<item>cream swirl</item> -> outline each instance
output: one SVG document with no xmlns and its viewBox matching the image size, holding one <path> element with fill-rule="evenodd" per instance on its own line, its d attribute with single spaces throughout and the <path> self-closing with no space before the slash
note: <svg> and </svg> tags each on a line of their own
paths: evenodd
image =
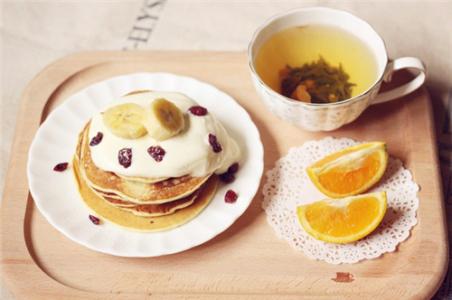
<svg viewBox="0 0 452 300">
<path fill-rule="evenodd" d="M 136 139 L 127 139 L 115 136 L 103 122 L 102 113 L 97 114 L 92 118 L 89 133 L 90 140 L 100 131 L 103 135 L 102 141 L 97 145 L 90 147 L 92 159 L 95 165 L 103 170 L 126 176 L 135 176 L 151 178 L 188 176 L 201 177 L 213 173 L 221 174 L 225 172 L 229 166 L 240 159 L 240 150 L 237 144 L 222 125 L 210 112 L 203 116 L 197 116 L 189 113 L 187 109 L 198 104 L 183 94 L 171 92 L 147 92 L 125 96 L 106 107 L 106 109 L 112 106 L 125 103 L 134 103 L 146 108 L 153 101 L 159 98 L 164 98 L 174 103 L 184 113 L 185 121 L 185 128 L 180 134 L 163 141 L 157 141 L 148 134 Z M 132 163 L 127 169 L 118 163 L 118 152 L 124 148 L 130 148 L 132 152 Z M 147 151 L 150 146 L 159 146 L 165 150 L 164 158 L 160 161 L 154 160 Z M 222 151 L 215 153 L 208 139 L 209 134 L 214 134 L 221 146 Z"/>
</svg>

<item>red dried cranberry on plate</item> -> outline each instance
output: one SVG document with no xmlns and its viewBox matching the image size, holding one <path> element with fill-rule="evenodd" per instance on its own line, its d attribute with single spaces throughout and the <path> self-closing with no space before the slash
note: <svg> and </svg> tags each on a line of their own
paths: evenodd
<svg viewBox="0 0 452 300">
<path fill-rule="evenodd" d="M 124 148 L 118 151 L 118 160 L 119 164 L 126 168 L 130 167 L 130 166 L 132 162 L 132 149 L 130 148 Z"/>
<path fill-rule="evenodd" d="M 220 180 L 221 180 L 226 183 L 230 183 L 234 181 L 235 180 L 235 176 L 234 174 L 238 171 L 239 167 L 239 165 L 236 161 L 236 163 L 234 163 L 230 166 L 229 167 L 226 172 L 220 175 L 219 174 Z"/>
<path fill-rule="evenodd" d="M 61 162 L 63 163 L 58 163 L 58 164 L 54 166 L 53 170 L 58 172 L 62 172 L 67 169 L 68 165 L 68 163 L 66 162 Z"/>
<path fill-rule="evenodd" d="M 222 148 L 218 141 L 216 136 L 214 134 L 210 134 L 210 132 L 208 138 L 210 144 L 212 148 L 215 153 L 218 153 L 222 151 Z"/>
<path fill-rule="evenodd" d="M 220 175 L 219 176 L 220 180 L 226 183 L 230 183 L 234 181 L 235 179 L 235 175 L 233 173 L 229 172 L 226 172 Z"/>
<path fill-rule="evenodd" d="M 156 161 L 158 162 L 162 161 L 162 160 L 166 153 L 164 149 L 162 147 L 158 146 L 152 146 L 148 148 L 147 151 L 152 158 Z"/>
<path fill-rule="evenodd" d="M 199 106 L 193 106 L 189 108 L 189 111 L 194 115 L 199 116 L 203 116 L 207 114 L 208 112 L 208 110 L 207 109 L 203 107 L 198 105 Z"/>
<path fill-rule="evenodd" d="M 232 190 L 228 190 L 225 195 L 225 202 L 228 203 L 235 203 L 238 197 L 237 193 L 236 192 Z"/>
<path fill-rule="evenodd" d="M 227 172 L 230 173 L 235 174 L 239 169 L 239 164 L 236 162 L 234 163 L 228 168 Z"/>
<path fill-rule="evenodd" d="M 89 217 L 90 220 L 93 224 L 98 225 L 100 224 L 100 219 L 90 214 Z"/>
<path fill-rule="evenodd" d="M 89 145 L 91 146 L 95 146 L 99 144 L 102 141 L 103 135 L 101 132 L 98 132 L 91 140 Z"/>
</svg>

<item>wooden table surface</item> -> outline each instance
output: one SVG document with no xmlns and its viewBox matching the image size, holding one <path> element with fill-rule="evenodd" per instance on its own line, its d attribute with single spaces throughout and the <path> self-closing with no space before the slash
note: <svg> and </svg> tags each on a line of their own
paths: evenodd
<svg viewBox="0 0 452 300">
<path fill-rule="evenodd" d="M 441 284 L 448 261 L 448 250 L 444 210 L 438 168 L 430 99 L 424 88 L 402 99 L 370 108 L 355 122 L 331 133 L 308 133 L 278 119 L 267 111 L 258 98 L 251 84 L 244 52 L 88 52 L 70 56 L 60 60 L 43 70 L 30 84 L 24 93 L 1 210 L 1 223 L 2 271 L 7 284 L 17 297 L 27 299 L 66 298 L 70 297 L 83 299 L 110 298 L 144 299 L 153 296 L 175 298 L 187 296 L 198 298 L 213 296 L 217 298 L 272 298 L 277 297 L 298 298 L 302 295 L 312 297 L 404 299 L 422 299 L 430 297 Z M 232 227 L 209 242 L 183 253 L 148 259 L 120 258 L 94 252 L 68 240 L 42 218 L 29 196 L 25 173 L 28 148 L 41 120 L 69 95 L 94 82 L 116 75 L 141 71 L 162 71 L 191 76 L 212 84 L 234 97 L 250 114 L 260 131 L 265 151 L 265 170 L 272 168 L 276 160 L 287 153 L 290 147 L 301 145 L 305 141 L 329 136 L 353 138 L 359 140 L 386 140 L 391 155 L 399 157 L 412 172 L 415 180 L 421 186 L 418 222 L 409 239 L 400 245 L 396 252 L 386 254 L 380 258 L 351 265 L 334 265 L 310 260 L 283 241 L 278 239 L 266 221 L 261 207 L 262 195 L 260 190 L 249 209 Z M 348 272 L 354 275 L 354 282 L 343 283 L 332 281 L 337 272 Z"/>
</svg>

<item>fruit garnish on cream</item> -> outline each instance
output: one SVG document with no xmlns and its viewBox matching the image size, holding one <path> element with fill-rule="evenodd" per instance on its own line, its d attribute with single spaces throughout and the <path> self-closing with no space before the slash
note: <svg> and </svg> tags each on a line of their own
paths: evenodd
<svg viewBox="0 0 452 300">
<path fill-rule="evenodd" d="M 154 100 L 150 103 L 149 108 L 145 110 L 145 127 L 147 128 L 149 135 L 155 139 L 160 141 L 168 139 L 176 135 L 185 128 L 185 122 L 183 113 L 176 105 L 169 101 L 163 98 L 159 98 Z"/>
<path fill-rule="evenodd" d="M 240 149 L 220 122 L 205 108 L 199 105 L 195 101 L 180 93 L 151 91 L 142 93 L 127 95 L 105 108 L 103 112 L 96 115 L 92 118 L 89 130 L 89 140 L 94 141 L 90 148 L 92 159 L 95 165 L 103 170 L 126 176 L 146 177 L 151 178 L 188 176 L 201 177 L 214 173 L 219 174 L 226 172 L 229 166 L 240 160 Z"/>
<path fill-rule="evenodd" d="M 110 131 L 116 136 L 128 139 L 135 139 L 143 136 L 147 133 L 146 129 L 144 125 L 144 116 L 145 110 L 140 105 L 132 103 L 125 103 L 123 104 L 116 105 L 107 109 L 103 115 L 103 121 Z"/>
</svg>

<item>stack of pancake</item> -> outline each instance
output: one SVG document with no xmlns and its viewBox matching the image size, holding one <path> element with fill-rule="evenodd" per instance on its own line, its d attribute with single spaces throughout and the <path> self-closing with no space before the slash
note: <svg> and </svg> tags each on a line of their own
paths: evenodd
<svg viewBox="0 0 452 300">
<path fill-rule="evenodd" d="M 103 170 L 97 167 L 93 162 L 90 149 L 88 135 L 90 123 L 88 123 L 79 135 L 77 147 L 73 162 L 73 169 L 82 199 L 95 214 L 100 217 L 123 227 L 141 231 L 158 231 L 172 228 L 187 222 L 196 216 L 207 206 L 214 195 L 218 184 L 217 176 L 212 174 L 202 177 L 181 176 L 176 178 L 156 178 L 130 177 Z"/>
</svg>

